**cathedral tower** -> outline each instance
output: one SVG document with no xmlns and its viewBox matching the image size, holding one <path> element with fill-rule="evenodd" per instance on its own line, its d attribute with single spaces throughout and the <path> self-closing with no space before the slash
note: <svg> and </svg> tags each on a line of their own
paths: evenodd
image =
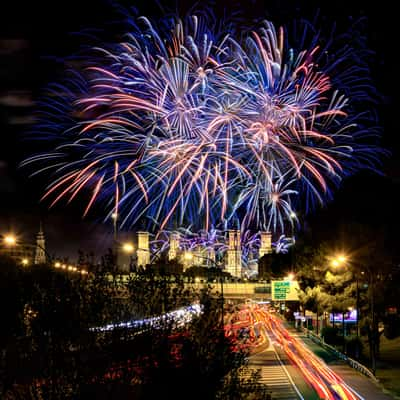
<svg viewBox="0 0 400 400">
<path fill-rule="evenodd" d="M 42 224 L 40 221 L 40 228 L 38 233 L 36 237 L 36 244 L 35 253 L 34 264 L 42 264 L 46 263 L 45 239 L 44 233 L 43 231 Z"/>
<path fill-rule="evenodd" d="M 228 249 L 226 253 L 226 261 L 225 270 L 229 273 L 234 277 L 240 278 L 242 274 L 241 243 L 240 230 L 228 230 Z"/>
</svg>

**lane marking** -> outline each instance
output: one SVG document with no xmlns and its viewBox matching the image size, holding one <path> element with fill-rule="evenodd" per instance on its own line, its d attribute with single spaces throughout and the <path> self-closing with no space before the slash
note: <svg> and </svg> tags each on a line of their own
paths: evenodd
<svg viewBox="0 0 400 400">
<path fill-rule="evenodd" d="M 265 333 L 269 340 L 273 350 L 277 358 L 277 359 L 282 367 L 290 382 L 295 391 L 301 400 L 305 400 L 301 393 L 297 387 L 294 382 L 278 354 L 276 350 L 275 346 L 272 342 L 271 338 L 268 333 L 266 329 L 265 332 Z"/>
</svg>

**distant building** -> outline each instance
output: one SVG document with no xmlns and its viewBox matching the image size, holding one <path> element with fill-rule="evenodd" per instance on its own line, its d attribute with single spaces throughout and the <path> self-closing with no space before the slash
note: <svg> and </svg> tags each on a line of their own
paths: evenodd
<svg viewBox="0 0 400 400">
<path fill-rule="evenodd" d="M 0 244 L 0 254 L 10 257 L 17 262 L 25 265 L 40 264 L 46 263 L 45 235 L 42 228 L 42 224 L 40 224 L 40 228 L 38 233 L 36 237 L 36 244 L 26 242 L 22 242 L 16 241 L 15 244 L 7 245 L 2 242 Z"/>
<path fill-rule="evenodd" d="M 179 247 L 180 236 L 178 232 L 173 232 L 170 236 L 170 242 L 168 256 L 168 260 L 170 260 L 170 261 L 178 258 L 179 252 L 180 252 Z"/>
<path fill-rule="evenodd" d="M 148 232 L 140 231 L 141 232 L 137 232 L 137 238 L 138 246 L 136 254 L 137 252 L 137 266 L 141 266 L 144 267 L 149 264 L 150 264 L 150 255 L 149 238 L 149 234 Z"/>
<path fill-rule="evenodd" d="M 271 233 L 269 232 L 262 231 L 260 234 L 260 239 L 261 243 L 259 251 L 259 258 L 263 257 L 266 254 L 270 254 L 272 251 L 272 246 Z"/>
<path fill-rule="evenodd" d="M 35 253 L 34 264 L 42 264 L 46 263 L 45 237 L 44 234 L 42 227 L 42 223 L 40 223 L 40 226 L 39 231 L 36 237 L 36 242 Z"/>
<path fill-rule="evenodd" d="M 234 277 L 240 278 L 242 275 L 242 258 L 241 243 L 240 230 L 228 230 L 228 249 L 226 252 L 226 257 L 225 270 L 229 273 Z"/>
</svg>

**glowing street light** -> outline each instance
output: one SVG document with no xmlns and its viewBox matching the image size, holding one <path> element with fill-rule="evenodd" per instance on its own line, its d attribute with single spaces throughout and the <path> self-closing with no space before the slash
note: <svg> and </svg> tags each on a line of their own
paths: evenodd
<svg viewBox="0 0 400 400">
<path fill-rule="evenodd" d="M 113 212 L 111 215 L 111 219 L 113 220 L 113 231 L 114 241 L 118 240 L 117 239 L 118 223 L 118 214 L 117 212 Z"/>
<path fill-rule="evenodd" d="M 333 259 L 331 262 L 331 266 L 335 268 L 336 268 L 340 266 L 340 262 L 336 259 Z"/>
<path fill-rule="evenodd" d="M 332 259 L 331 262 L 331 266 L 335 268 L 342 266 L 347 260 L 347 257 L 343 255 L 338 255 L 338 256 Z"/>
<path fill-rule="evenodd" d="M 132 243 L 127 243 L 129 242 L 122 244 L 122 250 L 126 253 L 128 254 L 132 254 L 134 251 L 134 247 Z"/>
<path fill-rule="evenodd" d="M 21 262 L 23 266 L 27 266 L 29 264 L 29 260 L 27 258 L 23 258 Z"/>
<path fill-rule="evenodd" d="M 184 259 L 188 261 L 191 261 L 193 258 L 193 254 L 190 252 L 185 252 L 184 255 Z"/>
<path fill-rule="evenodd" d="M 288 274 L 286 278 L 286 280 L 293 281 L 295 277 L 295 274 L 291 272 L 291 273 Z"/>
<path fill-rule="evenodd" d="M 15 246 L 17 244 L 17 240 L 15 236 L 11 234 L 9 234 L 4 237 L 4 243 L 9 246 Z"/>
</svg>

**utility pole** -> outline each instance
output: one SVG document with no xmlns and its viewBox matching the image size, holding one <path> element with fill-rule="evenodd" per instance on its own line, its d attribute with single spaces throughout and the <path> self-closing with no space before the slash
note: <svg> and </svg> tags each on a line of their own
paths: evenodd
<svg viewBox="0 0 400 400">
<path fill-rule="evenodd" d="M 360 335 L 359 323 L 360 315 L 359 311 L 360 309 L 359 305 L 360 301 L 359 291 L 359 279 L 357 274 L 356 277 L 356 335 L 358 339 Z"/>
<path fill-rule="evenodd" d="M 374 375 L 376 375 L 376 345 L 377 339 L 376 334 L 377 336 L 376 321 L 375 310 L 374 287 L 374 283 L 371 271 L 369 275 L 370 291 L 370 299 L 371 315 L 371 319 L 370 336 L 371 334 L 370 343 L 371 368 Z"/>
</svg>

